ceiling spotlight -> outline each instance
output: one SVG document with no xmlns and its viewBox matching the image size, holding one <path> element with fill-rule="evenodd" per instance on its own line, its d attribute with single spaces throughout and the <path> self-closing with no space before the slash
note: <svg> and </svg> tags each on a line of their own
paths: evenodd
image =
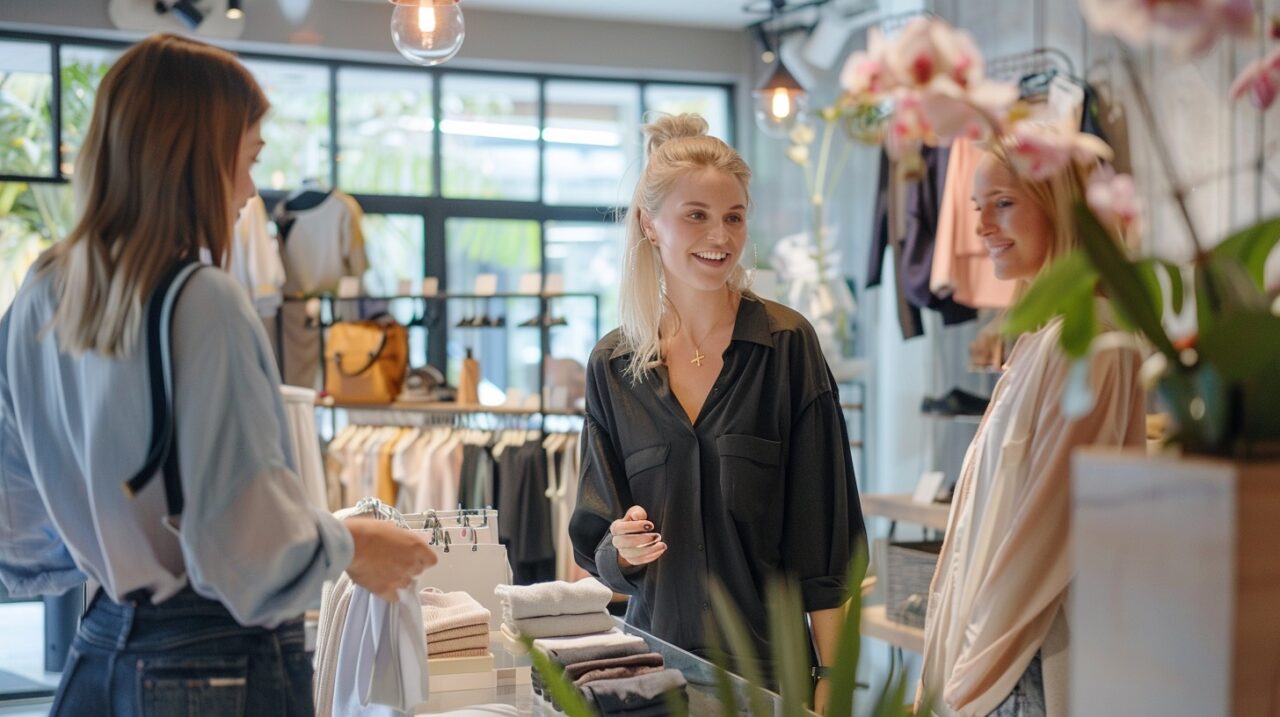
<svg viewBox="0 0 1280 717">
<path fill-rule="evenodd" d="M 237 20 L 244 17 L 244 13 L 241 4 L 242 0 L 227 0 L 227 7 L 225 15 L 228 19 Z"/>
<path fill-rule="evenodd" d="M 394 45 L 401 55 L 415 64 L 431 66 L 443 63 L 455 56 L 461 47 L 465 38 L 465 23 L 457 0 L 390 0 L 395 6 L 391 21 L 391 33 Z"/>
<path fill-rule="evenodd" d="M 191 0 L 156 0 L 154 8 L 158 14 L 172 13 L 190 29 L 194 30 L 204 21 L 204 15 Z"/>
<path fill-rule="evenodd" d="M 767 50 L 761 53 L 761 62 L 767 64 L 771 64 L 776 61 L 777 57 L 775 53 L 771 50 Z"/>
</svg>

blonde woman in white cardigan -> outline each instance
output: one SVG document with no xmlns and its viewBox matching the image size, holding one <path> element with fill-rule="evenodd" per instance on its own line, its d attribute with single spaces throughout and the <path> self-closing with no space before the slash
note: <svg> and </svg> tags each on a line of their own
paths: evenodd
<svg viewBox="0 0 1280 717">
<path fill-rule="evenodd" d="M 1079 416 L 1066 416 L 1061 403 L 1072 362 L 1058 349 L 1062 325 L 1060 317 L 1035 332 L 1019 338 L 964 462 L 953 502 L 945 542 L 930 590 L 921 692 L 932 696 L 934 714 L 943 717 L 1066 717 L 1069 632 L 1064 604 L 1072 576 L 1070 560 L 1070 457 L 1073 450 L 1085 445 L 1136 446 L 1144 441 L 1144 395 L 1138 378 L 1140 355 L 1131 343 L 1106 342 L 1087 359 L 1093 407 Z M 1043 182 L 1021 178 L 999 146 L 982 159 L 976 170 L 973 199 L 980 218 L 977 228 L 1001 278 L 1025 284 L 1079 243 L 1072 206 L 1083 194 L 1085 167 L 1070 166 Z M 1099 305 L 1100 322 L 1107 323 L 1106 305 Z"/>
</svg>

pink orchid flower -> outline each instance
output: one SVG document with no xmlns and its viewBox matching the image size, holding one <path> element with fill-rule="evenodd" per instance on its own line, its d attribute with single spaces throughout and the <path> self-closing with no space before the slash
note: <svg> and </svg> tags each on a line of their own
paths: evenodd
<svg viewBox="0 0 1280 717">
<path fill-rule="evenodd" d="M 894 117 L 888 128 L 890 151 L 895 157 L 904 156 L 920 145 L 944 143 L 959 137 L 978 139 L 989 136 L 1019 96 L 1013 83 L 992 82 L 985 79 L 983 58 L 971 36 L 936 19 L 917 18 L 908 23 L 896 37 L 887 42 L 874 28 L 870 34 L 867 51 L 853 53 L 843 69 L 840 82 L 847 93 L 861 102 L 873 102 L 888 98 L 894 99 Z"/>
<path fill-rule="evenodd" d="M 1198 55 L 1210 50 L 1221 36 L 1248 37 L 1253 29 L 1256 16 L 1253 0 L 1081 0 L 1081 9 L 1089 25 L 1095 32 L 1114 35 L 1132 45 L 1141 46 L 1151 43 L 1169 47 L 1180 55 Z"/>
<path fill-rule="evenodd" d="M 1050 178 L 1074 161 L 1083 164 L 1100 159 L 1109 160 L 1112 156 L 1112 150 L 1107 144 L 1097 137 L 1063 125 L 1032 121 L 1023 121 L 1014 126 L 1010 134 L 1009 151 L 1011 160 L 1020 174 L 1032 181 L 1040 181 Z"/>
<path fill-rule="evenodd" d="M 1133 178 L 1126 174 L 1118 174 L 1109 166 L 1104 165 L 1094 170 L 1090 175 L 1086 192 L 1086 202 L 1095 215 L 1103 224 L 1120 230 L 1124 235 L 1129 236 L 1140 232 L 1141 212 L 1141 203 Z"/>
<path fill-rule="evenodd" d="M 1263 110 L 1268 109 L 1280 94 L 1280 48 L 1276 48 L 1265 57 L 1253 62 L 1243 70 L 1233 83 L 1230 92 L 1232 99 L 1237 100 L 1247 94 L 1252 104 Z"/>
</svg>

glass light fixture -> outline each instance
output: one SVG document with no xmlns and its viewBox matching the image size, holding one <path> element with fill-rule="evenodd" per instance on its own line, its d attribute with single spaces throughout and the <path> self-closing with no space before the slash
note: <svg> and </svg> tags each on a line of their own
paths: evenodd
<svg viewBox="0 0 1280 717">
<path fill-rule="evenodd" d="M 463 16 L 457 0 L 389 0 L 395 5 L 390 26 L 393 43 L 402 56 L 416 64 L 429 66 L 443 63 L 452 58 L 461 49 L 465 36 L 465 26 Z"/>
<path fill-rule="evenodd" d="M 764 81 L 753 93 L 755 104 L 755 115 L 758 126 L 766 135 L 777 138 L 785 136 L 794 125 L 800 114 L 807 109 L 807 93 L 783 63 L 779 60 Z"/>
</svg>

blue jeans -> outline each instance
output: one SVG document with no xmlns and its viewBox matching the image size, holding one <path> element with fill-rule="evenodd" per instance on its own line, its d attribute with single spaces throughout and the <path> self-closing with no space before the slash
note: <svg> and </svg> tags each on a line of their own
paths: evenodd
<svg viewBox="0 0 1280 717">
<path fill-rule="evenodd" d="M 220 603 L 199 596 L 188 588 L 158 606 L 143 600 L 118 604 L 98 594 L 83 618 L 70 652 L 50 715 L 101 715 L 108 717 L 271 715 L 310 717 L 314 714 L 311 660 L 306 653 L 303 621 L 300 617 L 273 630 L 241 626 Z"/>
<path fill-rule="evenodd" d="M 1045 717 L 1046 709 L 1041 658 L 1037 652 L 1010 694 L 988 717 Z"/>
</svg>

